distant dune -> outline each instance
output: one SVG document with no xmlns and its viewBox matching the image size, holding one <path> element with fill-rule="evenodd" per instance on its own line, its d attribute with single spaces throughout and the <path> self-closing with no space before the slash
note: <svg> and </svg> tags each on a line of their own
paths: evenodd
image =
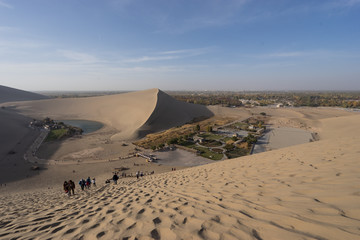
<svg viewBox="0 0 360 240">
<path fill-rule="evenodd" d="M 39 100 L 44 99 L 48 99 L 49 97 L 39 94 L 31 92 L 21 90 L 4 86 L 0 85 L 0 103 L 8 102 L 23 101 Z"/>
<path fill-rule="evenodd" d="M 49 117 L 57 120 L 72 119 L 81 119 L 99 121 L 116 129 L 120 132 L 112 138 L 123 139 L 132 139 L 143 136 L 148 133 L 162 130 L 186 123 L 198 117 L 209 117 L 213 115 L 205 106 L 190 104 L 177 101 L 165 93 L 157 89 L 152 89 L 148 90 L 114 95 L 82 98 L 53 99 L 13 103 L 4 106 L 14 106 L 20 113 L 33 118 L 42 118 Z"/>
</svg>

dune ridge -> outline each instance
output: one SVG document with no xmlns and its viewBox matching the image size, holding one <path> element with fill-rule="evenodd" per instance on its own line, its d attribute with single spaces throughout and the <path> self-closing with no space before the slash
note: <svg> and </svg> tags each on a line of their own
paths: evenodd
<svg viewBox="0 0 360 240">
<path fill-rule="evenodd" d="M 0 206 L 0 215 L 1 219 L 0 238 L 41 239 L 227 239 L 360 239 L 360 187 L 358 183 L 360 174 L 359 157 L 360 130 L 352 125 L 359 122 L 360 115 L 319 119 L 320 133 L 324 136 L 322 140 L 263 153 L 168 173 L 148 176 L 138 180 L 123 180 L 117 185 L 105 185 L 86 192 L 81 192 L 70 198 L 60 194 L 62 188 L 45 190 L 24 194 L 1 195 L 0 202 L 9 202 Z"/>
<path fill-rule="evenodd" d="M 186 123 L 190 122 L 194 119 L 203 117 L 206 118 L 210 117 L 214 115 L 209 109 L 201 105 L 187 103 L 178 101 L 162 91 L 158 89 L 157 92 L 157 100 L 156 105 L 153 111 L 145 123 L 139 128 L 138 133 L 139 137 L 142 137 L 149 133 L 156 132 L 163 130 L 168 129 L 175 126 L 180 126 Z"/>
</svg>

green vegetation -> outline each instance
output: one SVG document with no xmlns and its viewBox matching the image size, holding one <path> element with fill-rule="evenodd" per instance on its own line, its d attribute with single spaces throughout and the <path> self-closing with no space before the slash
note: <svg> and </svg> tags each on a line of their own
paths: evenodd
<svg viewBox="0 0 360 240">
<path fill-rule="evenodd" d="M 214 140 L 205 140 L 207 141 L 203 141 L 203 142 L 199 144 L 207 147 L 218 147 L 222 145 L 222 143 L 218 141 Z"/>
<path fill-rule="evenodd" d="M 249 124 L 242 122 L 237 122 L 233 124 L 232 124 L 229 126 L 227 127 L 230 128 L 236 129 L 247 130 L 249 125 Z"/>
<path fill-rule="evenodd" d="M 221 160 L 223 158 L 223 154 L 221 153 L 217 153 L 212 151 L 207 148 L 203 147 L 196 146 L 193 148 L 199 151 L 200 151 L 200 155 L 203 157 L 214 160 Z"/>
<path fill-rule="evenodd" d="M 214 121 L 212 122 L 203 122 L 190 124 L 170 129 L 160 133 L 146 135 L 147 137 L 135 143 L 137 145 L 155 150 L 161 149 L 165 147 L 165 143 L 168 145 L 180 145 L 197 151 L 200 156 L 213 160 L 221 160 L 224 156 L 225 153 L 228 158 L 242 157 L 240 156 L 248 155 L 252 144 L 256 143 L 257 137 L 250 134 L 241 141 L 241 137 L 234 136 L 230 137 L 233 134 L 237 134 L 239 127 L 243 128 L 248 132 L 257 130 L 249 130 L 248 125 L 263 126 L 266 117 L 259 115 L 257 116 L 253 116 L 241 122 L 234 123 L 230 126 L 227 125 L 230 122 L 234 122 L 234 120 L 226 119 L 226 122 L 221 119 L 222 123 Z M 226 128 L 229 133 L 220 133 L 212 132 L 212 126 L 223 126 L 227 126 Z M 235 126 L 229 130 L 232 126 Z"/>
<path fill-rule="evenodd" d="M 69 130 L 67 129 L 53 129 L 55 130 L 51 130 L 48 135 L 46 139 L 45 140 L 45 141 L 49 141 L 58 140 L 66 136 L 68 136 L 69 132 Z"/>
<path fill-rule="evenodd" d="M 224 138 L 224 136 L 216 134 L 210 133 L 202 133 L 204 134 L 200 134 L 197 136 L 204 138 L 206 140 L 220 140 L 220 139 Z"/>
<path fill-rule="evenodd" d="M 179 139 L 177 138 L 172 138 L 168 140 L 167 143 L 168 145 L 173 144 L 177 144 L 179 141 Z"/>
<path fill-rule="evenodd" d="M 176 92 L 170 93 L 175 99 L 186 102 L 207 105 L 220 105 L 229 107 L 236 106 L 234 107 L 249 106 L 266 106 L 281 103 L 285 106 L 305 106 L 316 107 L 320 106 L 329 107 L 360 108 L 360 92 L 309 92 L 210 92 Z M 265 116 L 262 112 L 261 114 Z"/>
<path fill-rule="evenodd" d="M 247 134 L 249 135 L 243 139 L 243 140 L 249 144 L 249 145 L 252 144 L 256 143 L 257 142 L 257 138 L 251 134 Z"/>
<path fill-rule="evenodd" d="M 184 141 L 186 142 L 182 142 L 180 145 L 190 148 L 195 148 L 196 146 L 196 144 L 192 142 L 188 141 Z"/>
<path fill-rule="evenodd" d="M 231 150 L 226 152 L 226 156 L 230 159 L 231 158 L 235 158 L 248 155 L 249 151 L 248 149 L 240 148 L 236 147 Z"/>
</svg>

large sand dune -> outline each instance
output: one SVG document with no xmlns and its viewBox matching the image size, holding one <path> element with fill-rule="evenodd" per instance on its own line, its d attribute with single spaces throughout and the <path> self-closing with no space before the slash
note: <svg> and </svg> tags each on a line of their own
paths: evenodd
<svg viewBox="0 0 360 240">
<path fill-rule="evenodd" d="M 212 112 L 203 106 L 179 102 L 158 89 L 151 89 L 149 90 L 106 96 L 79 98 L 53 99 L 37 101 L 31 101 L 15 103 L 8 103 L 4 106 L 15 106 L 20 113 L 34 118 L 42 118 L 49 117 L 55 119 L 81 119 L 99 121 L 118 130 L 118 133 L 113 138 L 129 139 L 136 138 L 150 132 L 159 131 L 175 126 L 183 124 L 197 117 L 205 116 L 206 117 L 212 116 Z"/>
<path fill-rule="evenodd" d="M 324 114 L 320 117 L 311 113 L 307 116 L 299 116 L 300 121 L 306 118 L 308 124 L 314 121 L 322 139 L 318 141 L 197 167 L 145 177 L 139 180 L 131 179 L 122 181 L 117 185 L 104 185 L 100 183 L 98 188 L 83 192 L 69 198 L 61 192 L 61 186 L 27 193 L 9 193 L 0 195 L 0 238 L 41 239 L 224 239 L 360 239 L 360 167 L 359 162 L 360 130 L 356 126 L 360 120 L 360 114 L 350 114 L 339 111 L 335 114 L 349 116 L 330 117 L 329 111 L 319 110 Z M 271 110 L 275 116 L 277 111 Z"/>
</svg>

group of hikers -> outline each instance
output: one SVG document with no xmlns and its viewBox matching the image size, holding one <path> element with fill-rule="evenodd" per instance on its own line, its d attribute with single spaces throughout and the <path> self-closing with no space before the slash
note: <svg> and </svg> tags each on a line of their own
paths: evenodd
<svg viewBox="0 0 360 240">
<path fill-rule="evenodd" d="M 91 179 L 89 176 L 86 180 L 82 178 L 83 179 L 80 179 L 78 183 L 80 186 L 81 190 L 90 189 L 91 185 L 92 185 L 96 187 L 96 180 L 95 178 Z M 64 181 L 63 188 L 65 192 L 68 196 L 74 195 L 75 193 L 75 183 L 71 180 L 67 181 Z M 110 183 L 111 180 L 116 184 L 119 179 L 118 172 L 114 172 L 112 179 L 107 179 L 105 182 L 106 184 Z M 154 171 L 150 172 L 151 173 L 146 172 L 145 174 L 141 171 L 136 171 L 135 175 L 137 179 L 146 175 L 150 175 L 154 174 Z M 121 176 L 122 177 L 133 177 L 133 175 L 131 174 L 127 174 L 123 172 Z"/>
<path fill-rule="evenodd" d="M 79 180 L 79 184 L 82 190 L 86 189 L 84 188 L 90 189 L 91 185 L 95 186 L 96 188 L 96 180 L 95 178 L 91 179 L 90 178 L 89 176 L 86 180 L 82 179 Z"/>
<path fill-rule="evenodd" d="M 91 179 L 89 176 L 86 180 L 83 179 L 79 179 L 81 180 L 77 183 L 79 184 L 81 189 L 84 190 L 85 188 L 90 189 L 91 185 L 95 186 L 96 188 L 96 182 L 95 178 Z M 71 180 L 67 181 L 64 181 L 63 188 L 65 192 L 68 196 L 74 195 L 75 189 L 75 183 Z"/>
<path fill-rule="evenodd" d="M 118 172 L 114 172 L 114 174 L 112 178 L 110 179 L 108 179 L 104 182 L 107 184 L 109 184 L 111 180 L 115 183 L 113 184 L 117 184 L 117 182 L 119 179 Z M 137 171 L 135 174 L 136 178 L 139 179 L 139 178 L 144 176 L 147 175 L 151 175 L 155 173 L 154 171 L 149 172 L 151 173 L 146 172 L 145 174 L 141 171 Z M 127 174 L 123 172 L 121 175 L 122 178 L 131 177 L 133 177 L 132 173 L 128 174 Z"/>
</svg>

